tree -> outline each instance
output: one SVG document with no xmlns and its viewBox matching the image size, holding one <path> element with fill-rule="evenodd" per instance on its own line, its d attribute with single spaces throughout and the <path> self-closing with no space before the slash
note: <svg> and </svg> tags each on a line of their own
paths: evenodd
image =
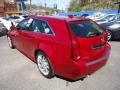
<svg viewBox="0 0 120 90">
<path fill-rule="evenodd" d="M 70 4 L 70 8 L 69 11 L 77 11 L 75 12 L 81 11 L 81 6 L 83 6 L 82 2 L 80 1 L 82 0 L 71 0 Z"/>
<path fill-rule="evenodd" d="M 97 10 L 110 9 L 117 9 L 117 6 L 113 3 L 118 1 L 116 0 L 71 0 L 70 4 L 70 8 L 69 11 L 76 12 L 88 10 Z"/>
<path fill-rule="evenodd" d="M 4 2 L 6 0 L 0 0 L 0 2 Z"/>
</svg>

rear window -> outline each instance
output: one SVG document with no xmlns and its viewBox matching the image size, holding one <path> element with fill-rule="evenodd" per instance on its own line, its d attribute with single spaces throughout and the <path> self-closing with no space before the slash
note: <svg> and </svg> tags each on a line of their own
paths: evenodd
<svg viewBox="0 0 120 90">
<path fill-rule="evenodd" d="M 4 17 L 6 18 L 3 18 L 4 20 L 9 21 L 12 19 L 8 18 Z"/>
<path fill-rule="evenodd" d="M 25 18 L 30 17 L 28 16 L 22 16 Z"/>
<path fill-rule="evenodd" d="M 71 23 L 70 26 L 72 30 L 76 35 L 77 36 L 85 38 L 86 37 L 93 37 L 101 35 L 103 32 L 103 30 L 94 22 L 90 21 L 87 21 L 83 22 Z"/>
<path fill-rule="evenodd" d="M 8 18 L 15 19 L 20 19 L 20 17 L 16 16 L 12 16 Z"/>
</svg>

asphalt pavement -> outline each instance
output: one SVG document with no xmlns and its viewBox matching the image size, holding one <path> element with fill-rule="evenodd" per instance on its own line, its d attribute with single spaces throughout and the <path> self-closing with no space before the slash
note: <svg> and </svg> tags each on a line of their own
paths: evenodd
<svg viewBox="0 0 120 90">
<path fill-rule="evenodd" d="M 47 79 L 42 76 L 39 71 L 36 64 L 30 60 L 16 49 L 10 49 L 8 45 L 6 36 L 2 37 L 0 37 L 0 90 L 120 90 L 120 42 L 118 41 L 114 41 L 110 42 L 112 48 L 110 57 L 108 63 L 102 68 L 95 73 L 84 79 L 83 81 L 79 80 L 74 82 L 70 82 L 60 78 L 56 77 L 55 77 L 51 79 Z"/>
</svg>

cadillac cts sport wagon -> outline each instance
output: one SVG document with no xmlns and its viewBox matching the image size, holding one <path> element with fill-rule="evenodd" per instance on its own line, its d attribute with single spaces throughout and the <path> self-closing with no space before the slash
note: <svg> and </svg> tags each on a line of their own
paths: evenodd
<svg viewBox="0 0 120 90">
<path fill-rule="evenodd" d="M 30 17 L 25 19 L 19 23 L 16 27 L 12 26 L 11 29 L 8 33 L 8 37 L 9 46 L 12 48 L 16 48 L 26 56 L 36 63 L 37 63 L 39 71 L 41 72 L 41 74 L 47 78 L 52 78 L 54 75 L 61 76 L 68 79 L 73 80 L 77 80 L 89 74 L 93 73 L 105 65 L 109 57 L 110 51 L 110 46 L 108 42 L 107 33 L 99 27 L 96 23 L 89 19 L 80 18 L 74 17 L 53 17 L 47 16 L 43 17 L 39 16 L 33 16 L 35 17 Z"/>
</svg>

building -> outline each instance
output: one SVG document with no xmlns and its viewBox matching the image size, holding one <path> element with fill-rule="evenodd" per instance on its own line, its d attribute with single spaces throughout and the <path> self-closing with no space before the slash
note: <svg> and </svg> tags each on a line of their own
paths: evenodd
<svg viewBox="0 0 120 90">
<path fill-rule="evenodd" d="M 0 16 L 6 16 L 15 15 L 19 15 L 20 13 L 18 5 L 15 3 L 14 4 L 14 0 L 4 0 L 0 2 Z"/>
<path fill-rule="evenodd" d="M 37 9 L 31 9 L 30 13 L 33 15 L 40 15 L 44 16 L 45 15 L 49 15 L 49 11 L 48 13 L 46 10 L 38 8 L 39 9 L 35 8 Z"/>
<path fill-rule="evenodd" d="M 4 15 L 7 16 L 15 15 L 19 15 L 20 11 L 19 13 L 19 8 L 17 4 L 13 3 L 9 3 L 5 2 L 5 7 L 4 5 L 5 10 Z"/>
<path fill-rule="evenodd" d="M 4 16 L 4 3 L 2 2 L 0 2 L 0 17 L 3 16 Z"/>
</svg>

